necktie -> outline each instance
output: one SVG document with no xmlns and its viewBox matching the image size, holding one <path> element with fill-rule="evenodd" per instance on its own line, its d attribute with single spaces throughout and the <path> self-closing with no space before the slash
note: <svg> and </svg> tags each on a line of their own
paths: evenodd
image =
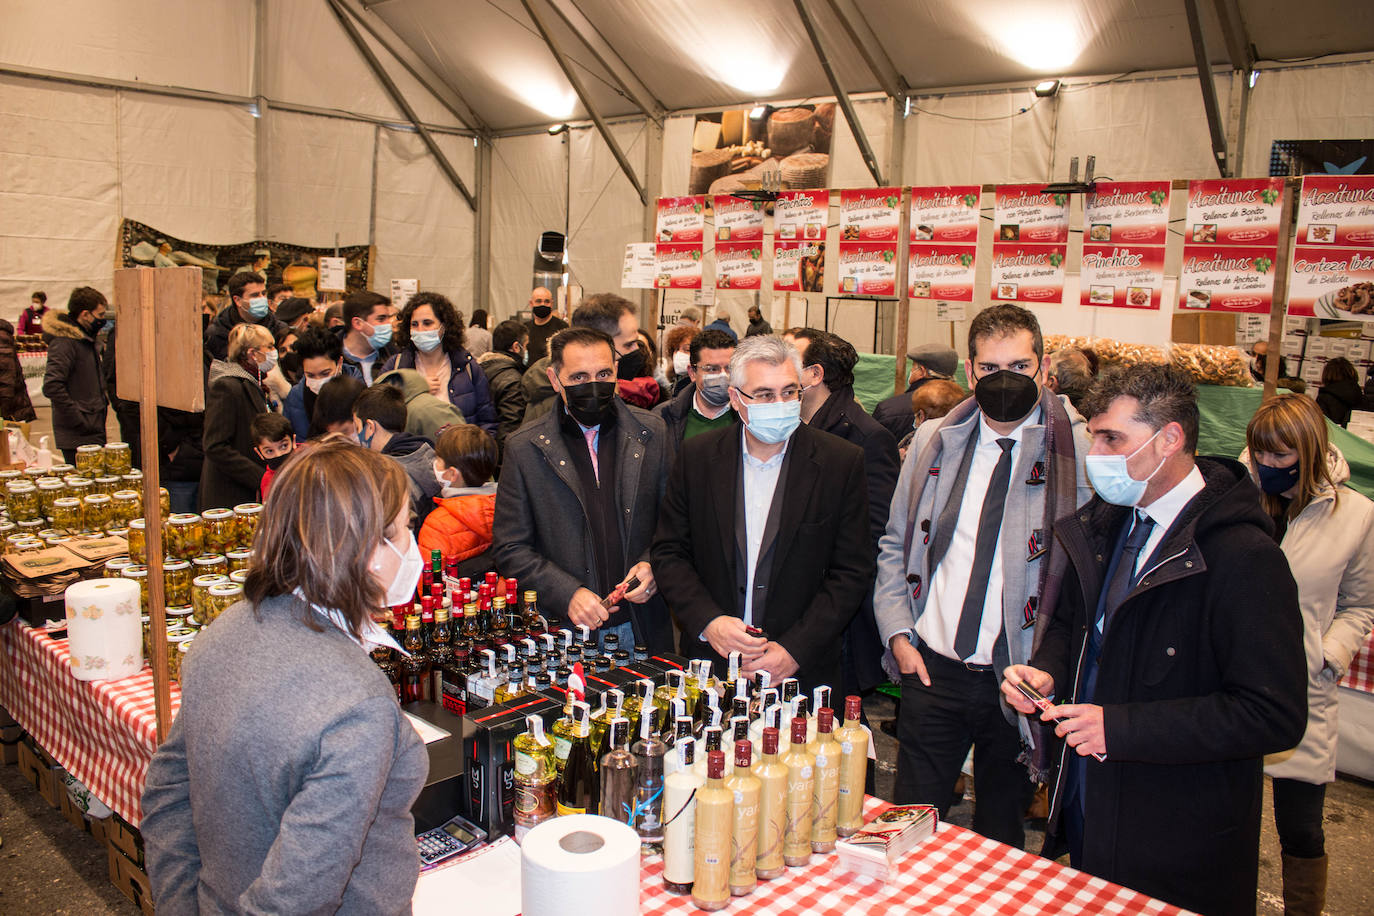
<svg viewBox="0 0 1374 916">
<path fill-rule="evenodd" d="M 997 443 L 1002 450 L 988 484 L 980 515 L 973 563 L 954 643 L 955 655 L 965 660 L 976 652 L 986 597 L 988 579 L 1000 532 L 1011 470 L 1014 440 L 1010 438 L 998 438 Z"/>
<path fill-rule="evenodd" d="M 1150 517 L 1140 510 L 1133 512 L 1133 526 L 1126 539 L 1108 588 L 1104 611 L 1104 619 L 1099 619 L 1097 623 L 1100 633 L 1104 630 L 1112 615 L 1129 593 L 1136 580 L 1135 570 L 1140 554 L 1153 531 L 1154 523 Z"/>
<path fill-rule="evenodd" d="M 589 454 L 595 477 L 599 486 L 599 472 L 598 457 L 596 445 L 596 438 L 600 429 L 585 429 L 584 434 Z"/>
</svg>

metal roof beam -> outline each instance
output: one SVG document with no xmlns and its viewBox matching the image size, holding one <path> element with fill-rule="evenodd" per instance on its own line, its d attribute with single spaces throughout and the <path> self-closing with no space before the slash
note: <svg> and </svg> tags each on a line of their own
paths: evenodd
<svg viewBox="0 0 1374 916">
<path fill-rule="evenodd" d="M 610 75 L 625 96 L 636 105 L 645 116 L 661 123 L 665 113 L 665 107 L 640 79 L 573 0 L 549 0 L 549 5 L 560 18 L 564 24 L 585 46 L 599 65 Z M 619 66 L 612 64 L 612 57 Z M 627 78 L 621 75 L 622 68 Z"/>
<path fill-rule="evenodd" d="M 886 182 L 867 137 L 858 119 L 848 94 L 830 63 L 811 14 L 806 5 L 805 0 L 794 0 L 797 11 L 829 83 L 841 108 L 866 165 L 878 186 L 885 186 Z"/>
<path fill-rule="evenodd" d="M 1226 137 L 1205 35 L 1203 31 L 1197 0 L 1183 0 L 1194 50 L 1197 74 L 1199 78 L 1215 161 L 1222 177 L 1231 177 Z"/>
<path fill-rule="evenodd" d="M 829 0 L 829 5 L 842 25 L 850 40 L 864 60 L 886 95 L 891 98 L 904 100 L 909 93 L 909 86 L 882 46 L 879 39 L 853 0 Z"/>
<path fill-rule="evenodd" d="M 1215 6 L 1222 33 L 1228 49 L 1228 54 L 1233 69 L 1242 70 L 1247 76 L 1253 68 L 1255 61 L 1254 49 L 1243 20 L 1237 0 L 1215 0 Z"/>
</svg>

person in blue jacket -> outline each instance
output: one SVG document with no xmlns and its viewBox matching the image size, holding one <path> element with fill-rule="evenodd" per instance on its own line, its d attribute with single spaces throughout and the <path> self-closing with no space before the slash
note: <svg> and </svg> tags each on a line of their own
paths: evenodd
<svg viewBox="0 0 1374 916">
<path fill-rule="evenodd" d="M 429 292 L 419 292 L 410 299 L 398 317 L 396 336 L 399 352 L 383 364 L 382 373 L 397 369 L 415 369 L 426 377 L 432 394 L 456 407 L 467 420 L 494 436 L 497 429 L 497 416 L 486 376 L 476 359 L 466 350 L 462 317 L 445 295 Z"/>
<path fill-rule="evenodd" d="M 302 442 L 307 439 L 316 399 L 320 390 L 329 379 L 345 371 L 341 339 L 336 335 L 323 329 L 311 327 L 299 335 L 294 350 L 302 368 L 302 377 L 291 389 L 284 400 L 282 412 L 291 423 L 297 440 Z"/>
</svg>

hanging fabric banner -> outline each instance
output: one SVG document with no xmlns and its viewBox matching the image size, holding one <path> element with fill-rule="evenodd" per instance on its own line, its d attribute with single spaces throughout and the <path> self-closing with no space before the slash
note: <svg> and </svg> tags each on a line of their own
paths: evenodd
<svg viewBox="0 0 1374 916">
<path fill-rule="evenodd" d="M 1288 306 L 1290 315 L 1349 320 L 1374 321 L 1374 175 L 1325 176 L 1310 175 L 1303 177 L 1298 210 L 1297 245 L 1291 262 Z"/>
<path fill-rule="evenodd" d="M 703 249 L 702 244 L 680 243 L 661 243 L 656 244 L 656 253 L 657 287 L 667 289 L 700 289 L 702 285 L 702 271 Z"/>
<path fill-rule="evenodd" d="M 1260 179 L 1221 179 L 1190 182 L 1183 257 L 1179 286 L 1179 309 L 1266 313 L 1270 312 L 1283 192 L 1283 178 Z"/>
<path fill-rule="evenodd" d="M 853 295 L 892 296 L 896 290 L 897 260 L 897 244 L 895 240 L 891 242 L 841 242 L 839 246 L 839 289 L 842 294 Z"/>
<path fill-rule="evenodd" d="M 719 241 L 715 244 L 716 282 L 716 289 L 759 290 L 762 285 L 762 252 L 761 243 L 756 241 Z"/>
<path fill-rule="evenodd" d="M 692 242 L 701 243 L 704 238 L 705 216 L 705 196 L 658 198 L 657 203 L 656 235 L 655 239 L 660 242 Z"/>
<path fill-rule="evenodd" d="M 840 214 L 840 242 L 894 242 L 898 240 L 900 225 L 900 213 L 901 191 L 896 188 L 878 188 L 841 191 Z"/>
<path fill-rule="evenodd" d="M 1069 222 L 1069 199 L 1067 194 L 1046 192 L 1043 185 L 1011 185 L 998 187 L 995 193 L 994 234 L 991 299 L 998 301 L 1062 302 Z"/>
<path fill-rule="evenodd" d="M 765 215 L 763 202 L 750 200 L 729 195 L 716 195 L 713 200 L 713 208 L 716 239 L 720 241 L 761 241 L 764 234 Z"/>
<path fill-rule="evenodd" d="M 792 191 L 780 193 L 774 205 L 774 239 L 785 241 L 806 240 L 825 241 L 829 212 L 829 192 L 825 190 L 810 191 Z"/>
<path fill-rule="evenodd" d="M 981 187 L 976 185 L 913 187 L 911 191 L 910 216 L 910 242 L 908 254 L 908 293 L 909 297 L 968 302 L 973 300 L 976 254 L 980 222 Z"/>
<path fill-rule="evenodd" d="M 1094 192 L 1084 196 L 1084 236 L 1080 280 L 1080 304 L 1147 309 L 1160 309 L 1164 276 L 1164 259 L 1168 228 L 1170 183 L 1166 181 L 1151 182 L 1098 182 Z"/>
<path fill-rule="evenodd" d="M 773 290 L 781 292 L 823 292 L 825 279 L 825 241 L 774 241 Z"/>
</svg>

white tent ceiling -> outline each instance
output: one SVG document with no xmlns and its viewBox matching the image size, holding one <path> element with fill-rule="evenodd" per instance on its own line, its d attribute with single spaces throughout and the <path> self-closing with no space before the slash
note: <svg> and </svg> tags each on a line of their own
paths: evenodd
<svg viewBox="0 0 1374 916">
<path fill-rule="evenodd" d="M 908 85 L 915 91 L 1022 81 L 1042 76 L 1094 75 L 1193 67 L 1194 55 L 1183 0 L 844 0 L 808 1 L 841 83 L 851 92 L 875 91 L 880 85 L 840 24 L 833 8 L 852 6 Z M 638 78 L 661 105 L 670 111 L 731 105 L 761 100 L 832 96 L 793 0 L 655 0 L 528 0 L 585 85 L 592 104 L 606 117 L 638 112 L 613 75 L 571 31 L 560 10 L 596 44 L 611 48 L 610 67 Z M 376 0 L 363 4 L 465 100 L 487 125 L 499 132 L 589 116 L 520 0 Z M 1277 60 L 1374 49 L 1374 4 L 1352 0 L 1311 0 L 1300 5 L 1269 0 L 1234 0 L 1258 59 Z M 1214 2 L 1198 1 L 1213 62 L 1227 64 L 1227 50 Z"/>
</svg>

